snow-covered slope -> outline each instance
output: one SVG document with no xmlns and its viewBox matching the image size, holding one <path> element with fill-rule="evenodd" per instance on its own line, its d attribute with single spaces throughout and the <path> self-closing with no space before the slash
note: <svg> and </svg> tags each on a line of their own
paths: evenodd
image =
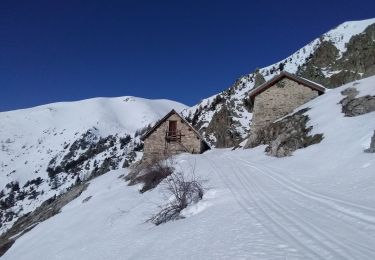
<svg viewBox="0 0 375 260">
<path fill-rule="evenodd" d="M 375 111 L 356 117 L 345 117 L 338 102 L 345 97 L 339 92 L 349 87 L 355 87 L 363 95 L 375 95 L 375 77 L 370 77 L 330 91 L 302 106 L 311 108 L 307 113 L 314 132 L 325 134 L 321 143 L 296 151 L 292 157 L 278 158 L 266 156 L 263 147 L 244 150 L 215 149 L 202 155 L 192 155 L 184 154 L 176 157 L 177 168 L 188 173 L 194 168 L 196 175 L 206 180 L 208 189 L 201 201 L 185 210 L 186 218 L 157 226 L 143 222 L 164 203 L 161 186 L 141 195 L 135 187 L 128 187 L 124 181 L 118 177 L 125 172 L 120 170 L 112 171 L 91 181 L 90 185 L 84 193 L 65 207 L 60 214 L 40 224 L 17 240 L 2 259 L 91 259 L 289 259 L 375 259 L 375 196 L 375 155 L 363 152 L 369 145 L 375 126 Z M 91 196 L 87 202 L 82 201 Z"/>
<path fill-rule="evenodd" d="M 136 131 L 158 120 L 173 108 L 179 111 L 187 107 L 182 104 L 167 100 L 150 100 L 133 97 L 120 97 L 116 98 L 97 98 L 74 102 L 55 103 L 32 108 L 0 113 L 0 191 L 4 190 L 1 198 L 7 199 L 13 189 L 15 198 L 9 199 L 7 205 L 1 204 L 3 214 L 0 214 L 0 231 L 4 230 L 20 216 L 32 210 L 47 198 L 59 193 L 74 183 L 78 177 L 82 179 L 87 178 L 96 169 L 102 168 L 104 173 L 105 160 L 110 161 L 111 165 L 107 166 L 108 170 L 121 167 L 124 160 L 129 153 L 133 152 L 133 148 L 139 144 L 138 139 L 135 135 Z M 75 172 L 70 179 L 66 177 L 70 174 L 53 174 L 55 184 L 52 183 L 52 174 L 48 175 L 47 168 L 57 167 L 62 161 L 71 162 L 77 162 L 79 158 L 85 151 L 87 156 L 80 164 L 86 163 L 84 167 L 74 168 Z M 11 187 L 11 183 L 18 183 L 19 188 Z M 27 185 L 32 179 L 38 185 Z"/>
<path fill-rule="evenodd" d="M 249 91 L 264 81 L 269 80 L 276 75 L 282 70 L 299 75 L 307 79 L 312 80 L 329 88 L 337 87 L 354 80 L 374 75 L 375 71 L 375 65 L 373 61 L 375 57 L 375 18 L 366 20 L 346 22 L 329 31 L 295 52 L 290 56 L 275 63 L 240 78 L 228 89 L 211 97 L 204 99 L 198 104 L 184 111 L 184 115 L 189 118 L 193 123 L 207 138 L 212 144 L 221 147 L 228 147 L 233 146 L 238 143 L 248 135 L 250 127 L 252 115 L 249 109 L 248 96 Z M 216 114 L 221 117 L 220 112 L 224 109 L 230 112 L 226 114 L 227 120 L 226 131 L 231 133 L 232 142 L 225 142 L 222 140 L 218 140 L 218 134 L 213 131 L 215 122 L 212 120 Z M 214 100 L 219 97 L 220 101 Z M 351 45 L 348 51 L 348 45 Z"/>
</svg>

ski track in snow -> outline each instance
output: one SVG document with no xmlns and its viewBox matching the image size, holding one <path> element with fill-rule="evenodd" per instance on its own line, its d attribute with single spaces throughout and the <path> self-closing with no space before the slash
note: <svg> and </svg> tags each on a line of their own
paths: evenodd
<svg viewBox="0 0 375 260">
<path fill-rule="evenodd" d="M 362 221 L 375 226 L 375 217 L 372 216 L 375 215 L 375 208 L 372 208 L 360 205 L 319 194 L 306 189 L 291 181 L 287 179 L 282 177 L 282 175 L 278 174 L 274 168 L 268 167 L 268 171 L 264 165 L 263 170 L 258 166 L 253 165 L 245 161 L 240 159 L 243 162 L 250 167 L 256 170 L 262 174 L 272 179 L 279 184 L 298 195 L 303 196 L 321 203 L 329 208 L 341 213 Z M 368 215 L 360 211 L 365 211 L 372 213 L 374 215 Z M 349 208 L 357 209 L 358 211 L 354 211 Z M 274 174 L 272 175 L 266 174 L 268 173 Z"/>
<path fill-rule="evenodd" d="M 234 151 L 215 149 L 200 156 L 184 154 L 175 158 L 180 167 L 185 171 L 194 164 L 198 175 L 209 180 L 211 190 L 220 194 L 206 199 L 211 204 L 210 209 L 205 208 L 187 218 L 155 227 L 145 221 L 154 207 L 161 204 L 161 187 L 141 195 L 133 188 L 127 187 L 123 180 L 118 179 L 119 171 L 106 174 L 92 181 L 87 191 L 64 208 L 60 214 L 42 223 L 19 239 L 3 259 L 67 259 L 73 256 L 82 259 L 172 259 L 176 254 L 178 259 L 334 259 L 342 260 L 357 259 L 369 260 L 375 259 L 375 239 L 373 235 L 375 230 L 375 208 L 339 198 L 339 192 L 332 196 L 306 187 L 287 174 L 287 168 L 276 168 L 273 163 L 266 164 L 255 158 L 248 157 L 247 151 Z M 83 205 L 81 201 L 89 196 L 93 197 Z"/>
<path fill-rule="evenodd" d="M 265 228 L 281 240 L 285 241 L 286 240 L 290 241 L 294 245 L 302 251 L 306 251 L 310 254 L 316 257 L 320 257 L 314 251 L 304 245 L 298 238 L 285 228 L 285 226 L 281 225 L 265 212 L 262 207 L 258 203 L 256 199 L 249 200 L 252 198 L 241 192 L 242 188 L 244 188 L 243 184 L 240 180 L 238 183 L 233 182 L 224 176 L 226 173 L 224 172 L 211 161 L 211 166 L 215 171 L 218 176 L 227 183 L 227 187 L 231 192 L 239 205 L 249 216 L 256 219 Z M 266 223 L 263 218 L 262 218 L 256 213 L 256 209 L 261 210 L 261 216 L 268 218 L 270 222 Z M 235 175 L 235 165 L 231 167 L 231 169 Z M 284 234 L 283 235 L 279 234 L 280 230 L 282 230 Z M 248 192 L 247 188 L 245 187 L 246 192 Z M 208 162 L 211 160 L 207 158 Z M 309 256 L 310 259 L 314 259 L 312 258 Z"/>
<path fill-rule="evenodd" d="M 368 243 L 371 240 L 375 245 L 375 239 L 362 231 L 371 225 L 371 231 L 375 232 L 375 209 L 363 206 L 317 194 L 304 188 L 277 174 L 269 168 L 265 170 L 246 161 L 232 156 L 226 156 L 225 163 L 231 162 L 229 166 L 214 164 L 224 160 L 218 159 L 210 163 L 216 172 L 226 183 L 242 209 L 258 219 L 266 228 L 271 229 L 273 233 L 283 240 L 287 241 L 299 251 L 305 253 L 304 257 L 308 257 L 312 259 L 375 259 L 375 249 L 360 243 L 356 240 Z M 231 168 L 231 173 L 236 176 L 236 181 L 231 181 L 224 176 L 226 167 Z M 368 211 L 374 215 L 366 215 L 362 212 L 357 212 L 352 209 Z M 247 171 L 237 165 L 246 166 L 252 170 Z M 273 188 L 265 190 L 270 184 L 277 185 Z M 353 209 L 343 208 L 340 204 Z M 346 235 L 335 232 L 346 232 Z M 333 230 L 332 223 L 336 225 Z M 355 239 L 350 239 L 355 234 Z M 270 195 L 270 191 L 276 195 Z"/>
</svg>

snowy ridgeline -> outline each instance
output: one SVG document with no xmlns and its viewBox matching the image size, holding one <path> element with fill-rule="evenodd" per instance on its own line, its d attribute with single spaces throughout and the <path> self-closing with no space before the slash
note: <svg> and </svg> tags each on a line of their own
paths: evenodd
<svg viewBox="0 0 375 260">
<path fill-rule="evenodd" d="M 91 181 L 89 187 L 76 199 L 63 208 L 61 213 L 40 224 L 17 240 L 2 259 L 90 259 L 301 259 L 375 259 L 375 196 L 375 155 L 363 151 L 369 147 L 375 127 L 375 111 L 348 118 L 343 114 L 341 100 L 346 97 L 340 92 L 353 86 L 358 92 L 358 98 L 368 95 L 375 96 L 375 76 L 329 91 L 297 109 L 310 108 L 306 113 L 310 119 L 308 123 L 314 133 L 322 133 L 324 137 L 320 143 L 295 151 L 293 155 L 281 159 L 265 155 L 263 146 L 252 149 L 214 149 L 201 155 L 182 154 L 176 157 L 177 169 L 188 174 L 194 171 L 199 178 L 207 180 L 207 189 L 202 200 L 182 211 L 185 218 L 157 226 L 144 222 L 165 202 L 161 186 L 142 194 L 138 192 L 139 187 L 129 187 L 119 176 L 124 174 L 124 170 L 114 170 Z"/>
<path fill-rule="evenodd" d="M 181 110 L 186 106 L 176 102 L 165 100 L 150 100 L 132 97 L 120 97 L 118 98 L 97 98 L 76 102 L 56 103 L 32 108 L 0 113 L 0 233 L 7 229 L 21 216 L 33 210 L 48 198 L 59 194 L 78 182 L 104 173 L 110 170 L 117 169 L 124 167 L 137 158 L 142 147 L 139 137 L 143 129 L 157 120 L 172 109 Z"/>
<path fill-rule="evenodd" d="M 329 31 L 318 38 L 312 41 L 286 58 L 273 64 L 241 77 L 229 88 L 222 92 L 202 100 L 200 103 L 187 109 L 183 112 L 186 117 L 190 118 L 194 125 L 200 129 L 211 144 L 216 145 L 219 143 L 216 136 L 209 127 L 214 116 L 218 114 L 224 108 L 229 110 L 230 124 L 228 128 L 234 136 L 238 136 L 235 141 L 240 140 L 247 136 L 252 116 L 251 109 L 249 109 L 248 96 L 249 91 L 264 81 L 267 81 L 278 74 L 283 70 L 293 74 L 297 74 L 303 77 L 325 85 L 329 88 L 342 85 L 342 82 L 349 82 L 362 77 L 373 75 L 373 73 L 364 74 L 364 68 L 351 67 L 351 64 L 345 64 L 345 60 L 350 60 L 342 55 L 346 54 L 351 57 L 357 57 L 358 55 L 347 51 L 347 46 L 354 36 L 360 36 L 371 25 L 375 25 L 375 18 L 366 20 L 346 22 Z M 312 68 L 321 72 L 315 72 L 310 75 L 308 70 Z M 316 73 L 320 74 L 318 78 L 313 78 Z M 334 50 L 327 48 L 332 44 Z M 335 53 L 334 57 L 326 58 L 333 55 L 329 53 Z M 367 63 L 367 61 L 361 61 L 361 63 Z M 363 47 L 361 42 L 359 47 Z M 373 64 L 371 60 L 368 64 Z M 336 76 L 337 80 L 333 80 Z"/>
</svg>

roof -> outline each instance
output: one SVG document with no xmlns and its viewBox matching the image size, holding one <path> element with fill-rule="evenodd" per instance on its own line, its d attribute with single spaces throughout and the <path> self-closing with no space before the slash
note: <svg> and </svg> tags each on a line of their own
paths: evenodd
<svg viewBox="0 0 375 260">
<path fill-rule="evenodd" d="M 284 71 L 278 75 L 274 77 L 270 80 L 264 83 L 258 87 L 250 91 L 249 95 L 252 100 L 256 95 L 257 95 L 274 85 L 277 82 L 283 79 L 283 78 L 287 78 L 294 81 L 299 83 L 314 90 L 318 91 L 319 95 L 324 93 L 326 89 L 326 88 L 319 84 L 314 82 L 295 75 Z"/>
<path fill-rule="evenodd" d="M 152 133 L 164 122 L 173 114 L 174 114 L 178 115 L 181 119 L 182 120 L 197 134 L 198 138 L 200 138 L 209 148 L 210 146 L 204 139 L 201 135 L 186 119 L 179 113 L 173 109 L 161 119 L 147 132 L 141 137 L 141 140 L 144 140 Z"/>
</svg>

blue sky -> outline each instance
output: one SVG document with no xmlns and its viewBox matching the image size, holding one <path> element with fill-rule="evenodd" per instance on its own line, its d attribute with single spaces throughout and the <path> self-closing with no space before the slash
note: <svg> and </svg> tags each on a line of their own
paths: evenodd
<svg viewBox="0 0 375 260">
<path fill-rule="evenodd" d="M 375 17 L 375 1 L 256 1 L 189 1 L 63 1 L 2 1 L 0 12 L 0 86 L 1 94 L 0 111 L 29 107 L 59 101 L 70 101 L 102 96 L 109 97 L 129 95 L 150 98 L 168 98 L 192 105 L 202 99 L 225 89 L 233 83 L 235 79 L 260 67 L 268 65 L 284 58 L 313 39 L 344 21 L 365 19 Z"/>
</svg>

